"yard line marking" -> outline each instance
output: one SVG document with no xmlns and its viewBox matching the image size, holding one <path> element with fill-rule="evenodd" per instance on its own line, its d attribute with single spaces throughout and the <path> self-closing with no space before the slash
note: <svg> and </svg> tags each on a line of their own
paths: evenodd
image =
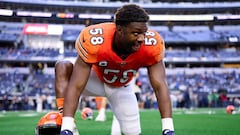
<svg viewBox="0 0 240 135">
<path fill-rule="evenodd" d="M 28 113 L 26 114 L 20 114 L 17 116 L 24 117 L 32 117 L 37 116 L 37 113 Z"/>
</svg>

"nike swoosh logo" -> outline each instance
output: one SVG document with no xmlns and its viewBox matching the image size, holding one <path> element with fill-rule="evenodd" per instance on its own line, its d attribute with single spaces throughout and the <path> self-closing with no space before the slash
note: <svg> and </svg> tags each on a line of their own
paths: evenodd
<svg viewBox="0 0 240 135">
<path fill-rule="evenodd" d="M 165 131 L 164 129 L 164 134 L 166 134 L 171 131 L 167 129 Z"/>
</svg>

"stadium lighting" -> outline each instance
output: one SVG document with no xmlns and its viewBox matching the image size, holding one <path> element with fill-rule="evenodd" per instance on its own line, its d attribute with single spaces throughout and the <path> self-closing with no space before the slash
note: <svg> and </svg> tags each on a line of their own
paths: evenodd
<svg viewBox="0 0 240 135">
<path fill-rule="evenodd" d="M 58 18 L 74 18 L 74 14 L 72 13 L 57 13 L 56 16 Z"/>
<path fill-rule="evenodd" d="M 229 42 L 238 42 L 238 40 L 239 42 L 238 37 L 234 36 L 229 36 L 231 37 L 228 37 Z"/>
<path fill-rule="evenodd" d="M 219 20 L 232 19 L 240 19 L 240 15 L 218 15 L 215 17 Z"/>
<path fill-rule="evenodd" d="M 110 19 L 113 17 L 111 15 L 103 14 L 79 14 L 78 17 L 81 18 L 88 19 L 86 18 L 97 19 Z"/>
<path fill-rule="evenodd" d="M 0 15 L 3 16 L 12 16 L 13 15 L 13 11 L 11 10 L 4 9 L 0 9 Z"/>
<path fill-rule="evenodd" d="M 48 12 L 36 12 L 22 11 L 17 11 L 17 16 L 25 16 L 40 17 L 52 17 L 52 13 Z"/>
<path fill-rule="evenodd" d="M 203 21 L 203 20 L 205 21 L 209 21 L 214 20 L 214 16 L 212 15 L 148 15 L 150 16 L 150 20 L 153 21 Z"/>
</svg>

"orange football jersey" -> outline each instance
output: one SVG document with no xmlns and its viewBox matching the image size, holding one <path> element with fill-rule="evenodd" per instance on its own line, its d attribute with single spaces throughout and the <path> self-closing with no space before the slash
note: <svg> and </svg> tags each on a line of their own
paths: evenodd
<svg viewBox="0 0 240 135">
<path fill-rule="evenodd" d="M 156 31 L 149 30 L 146 32 L 145 41 L 137 52 L 133 53 L 123 60 L 113 51 L 112 46 L 116 27 L 114 23 L 100 23 L 102 24 L 92 25 L 83 29 L 78 38 L 75 46 L 78 53 L 81 58 L 87 63 L 93 64 L 93 69 L 101 80 L 105 83 L 111 86 L 123 86 L 127 84 L 137 72 L 140 67 L 150 66 L 160 61 L 164 57 L 165 51 L 164 41 Z"/>
</svg>

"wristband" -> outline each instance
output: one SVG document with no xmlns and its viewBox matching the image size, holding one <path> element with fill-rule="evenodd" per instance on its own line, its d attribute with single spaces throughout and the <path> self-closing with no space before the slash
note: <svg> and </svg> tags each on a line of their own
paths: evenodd
<svg viewBox="0 0 240 135">
<path fill-rule="evenodd" d="M 162 121 L 162 131 L 166 129 L 168 129 L 172 131 L 174 131 L 173 120 L 172 118 L 163 118 Z"/>
<path fill-rule="evenodd" d="M 74 122 L 74 118 L 72 117 L 64 117 L 63 116 L 62 121 L 61 131 L 65 130 L 69 130 L 69 131 L 73 132 L 74 125 L 75 123 Z"/>
</svg>

